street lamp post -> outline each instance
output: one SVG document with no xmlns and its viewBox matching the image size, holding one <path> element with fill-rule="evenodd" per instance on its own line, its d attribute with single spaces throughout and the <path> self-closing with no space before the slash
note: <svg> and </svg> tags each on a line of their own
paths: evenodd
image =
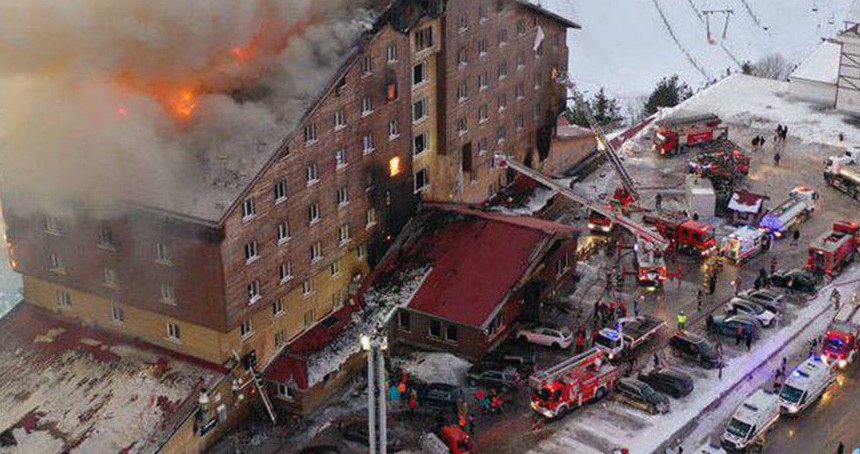
<svg viewBox="0 0 860 454">
<path fill-rule="evenodd" d="M 387 454 L 387 418 L 384 352 L 387 348 L 387 338 L 383 336 L 360 335 L 361 346 L 367 355 L 368 432 L 369 448 L 369 454 Z"/>
</svg>

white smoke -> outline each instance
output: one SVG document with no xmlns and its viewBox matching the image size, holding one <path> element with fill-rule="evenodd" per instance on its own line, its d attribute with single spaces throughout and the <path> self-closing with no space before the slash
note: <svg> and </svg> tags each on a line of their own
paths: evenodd
<svg viewBox="0 0 860 454">
<path fill-rule="evenodd" d="M 223 208 L 295 126 L 308 104 L 327 82 L 370 20 L 362 1 L 344 0 L 63 0 L 0 0 L 0 160 L 4 186 L 38 197 L 43 209 L 56 210 L 65 205 L 65 196 L 92 199 L 102 204 L 124 199 L 211 218 L 214 207 Z M 194 91 L 193 114 L 188 118 L 177 118 L 176 101 L 185 90 Z M 199 190 L 209 185 L 212 192 Z"/>
</svg>

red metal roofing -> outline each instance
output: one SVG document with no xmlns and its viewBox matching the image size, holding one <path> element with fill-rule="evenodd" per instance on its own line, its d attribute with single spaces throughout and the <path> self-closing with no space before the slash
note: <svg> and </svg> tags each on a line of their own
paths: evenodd
<svg viewBox="0 0 860 454">
<path fill-rule="evenodd" d="M 426 203 L 425 207 L 444 210 L 481 218 L 488 220 L 505 223 L 522 227 L 541 231 L 546 233 L 571 234 L 582 231 L 582 229 L 575 228 L 561 223 L 549 221 L 529 216 L 523 216 L 509 215 L 494 211 L 484 211 L 471 208 L 465 205 L 445 203 Z"/>
<path fill-rule="evenodd" d="M 533 253 L 542 241 L 551 236 L 553 230 L 545 230 L 543 225 L 504 221 L 500 218 L 509 216 L 481 213 L 462 221 L 446 224 L 433 233 L 420 238 L 406 253 L 422 253 L 433 268 L 408 306 L 411 309 L 467 326 L 481 327 L 501 304 L 530 266 Z M 469 209 L 450 207 L 449 211 L 472 214 Z"/>
</svg>

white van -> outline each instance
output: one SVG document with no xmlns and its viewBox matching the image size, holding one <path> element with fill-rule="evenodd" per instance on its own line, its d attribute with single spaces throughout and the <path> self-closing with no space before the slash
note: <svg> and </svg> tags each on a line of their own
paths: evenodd
<svg viewBox="0 0 860 454">
<path fill-rule="evenodd" d="M 777 420 L 780 414 L 780 403 L 776 395 L 762 390 L 758 390 L 747 398 L 735 411 L 721 438 L 721 445 L 727 452 L 744 451 L 762 438 Z"/>
<path fill-rule="evenodd" d="M 787 378 L 779 393 L 779 399 L 782 413 L 792 415 L 800 413 L 820 397 L 836 379 L 830 364 L 825 363 L 821 358 L 813 356 L 809 358 L 796 368 Z"/>
</svg>

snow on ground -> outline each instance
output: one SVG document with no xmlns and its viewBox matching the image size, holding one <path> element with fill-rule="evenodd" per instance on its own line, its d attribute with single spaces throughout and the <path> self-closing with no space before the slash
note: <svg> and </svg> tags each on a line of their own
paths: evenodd
<svg viewBox="0 0 860 454">
<path fill-rule="evenodd" d="M 471 363 L 450 353 L 428 352 L 414 352 L 408 361 L 403 362 L 402 366 L 412 373 L 415 378 L 428 383 L 444 383 L 453 385 L 466 386 L 465 379 L 466 373 L 471 366 Z"/>
<path fill-rule="evenodd" d="M 777 330 L 766 330 L 764 338 L 756 342 L 752 353 L 743 352 L 739 355 L 729 358 L 720 381 L 717 372 L 686 368 L 688 373 L 695 377 L 695 391 L 690 395 L 672 402 L 672 410 L 667 416 L 648 415 L 611 401 L 605 401 L 570 416 L 562 422 L 565 427 L 537 445 L 530 453 L 560 454 L 566 452 L 576 452 L 580 454 L 601 454 L 618 447 L 627 447 L 634 454 L 652 453 L 673 435 L 691 421 L 699 417 L 705 409 L 721 398 L 731 386 L 744 380 L 757 369 L 760 364 L 777 353 L 791 340 L 803 332 L 801 339 L 808 340 L 821 332 L 817 325 L 807 330 L 807 323 L 830 311 L 829 295 L 831 286 L 827 286 L 819 292 L 816 298 L 795 312 L 794 322 Z M 860 279 L 860 266 L 855 266 L 844 273 L 836 284 Z M 754 374 L 766 374 L 770 371 L 760 370 Z M 828 320 L 827 315 L 817 319 Z"/>
<path fill-rule="evenodd" d="M 728 69 L 739 70 L 738 62 L 753 61 L 777 52 L 793 63 L 799 63 L 818 46 L 822 38 L 832 38 L 842 27 L 853 0 L 628 0 L 609 3 L 601 0 L 530 0 L 579 23 L 583 29 L 570 31 L 567 38 L 570 49 L 570 72 L 585 90 L 592 92 L 603 85 L 611 95 L 627 100 L 648 94 L 662 77 L 677 73 L 695 89 L 709 81 L 719 79 Z M 714 44 L 708 42 L 703 10 L 716 10 L 733 9 L 725 40 L 721 37 L 725 18 L 718 13 L 711 17 L 711 27 Z"/>
<path fill-rule="evenodd" d="M 538 187 L 528 200 L 524 207 L 511 207 L 499 206 L 493 207 L 493 210 L 498 211 L 504 214 L 522 216 L 531 216 L 544 208 L 549 201 L 555 196 L 555 191 L 542 187 Z M 555 180 L 564 185 L 569 183 L 570 179 L 565 179 L 561 180 Z"/>
</svg>

